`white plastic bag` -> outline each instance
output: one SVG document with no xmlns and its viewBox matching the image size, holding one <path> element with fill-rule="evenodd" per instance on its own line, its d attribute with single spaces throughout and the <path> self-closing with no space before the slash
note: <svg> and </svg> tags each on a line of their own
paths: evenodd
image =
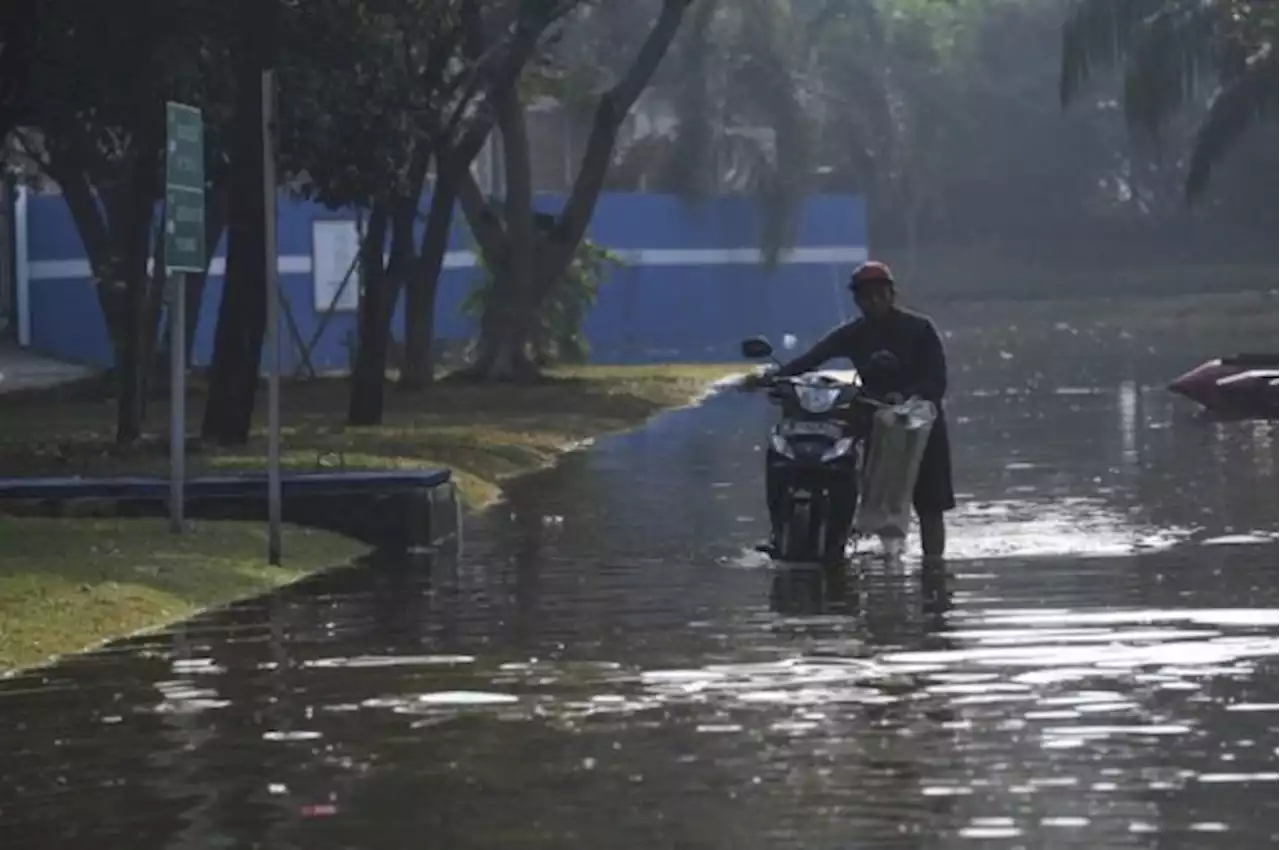
<svg viewBox="0 0 1280 850">
<path fill-rule="evenodd" d="M 912 398 L 896 406 L 877 409 L 874 413 L 871 432 L 867 441 L 861 476 L 861 492 L 854 523 L 855 530 L 864 535 L 874 534 L 886 538 L 905 537 L 910 524 L 912 497 L 921 461 L 937 412 L 933 403 L 922 399 Z"/>
</svg>

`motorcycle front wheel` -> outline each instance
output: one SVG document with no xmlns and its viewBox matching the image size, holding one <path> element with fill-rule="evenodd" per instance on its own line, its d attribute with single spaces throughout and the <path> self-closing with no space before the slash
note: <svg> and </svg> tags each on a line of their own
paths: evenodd
<svg viewBox="0 0 1280 850">
<path fill-rule="evenodd" d="M 807 502 L 792 503 L 790 511 L 782 529 L 782 538 L 778 554 L 783 561 L 797 562 L 810 562 L 819 560 L 818 542 L 819 538 L 817 517 L 812 504 Z"/>
</svg>

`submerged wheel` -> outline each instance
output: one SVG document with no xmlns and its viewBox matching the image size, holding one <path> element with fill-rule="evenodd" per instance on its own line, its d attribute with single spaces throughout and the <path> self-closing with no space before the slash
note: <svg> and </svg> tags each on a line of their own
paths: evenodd
<svg viewBox="0 0 1280 850">
<path fill-rule="evenodd" d="M 858 494 L 856 483 L 847 488 L 834 488 L 829 495 L 829 515 L 823 531 L 823 548 L 824 560 L 830 563 L 847 559 L 855 537 L 853 523 L 856 510 Z"/>
<path fill-rule="evenodd" d="M 818 559 L 818 532 L 816 519 L 810 503 L 793 503 L 789 517 L 783 527 L 783 535 L 779 554 L 782 560 L 794 562 L 810 562 Z"/>
</svg>

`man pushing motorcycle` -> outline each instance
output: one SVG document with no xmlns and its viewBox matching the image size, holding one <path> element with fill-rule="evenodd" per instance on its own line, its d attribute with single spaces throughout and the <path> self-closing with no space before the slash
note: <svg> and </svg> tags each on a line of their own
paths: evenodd
<svg viewBox="0 0 1280 850">
<path fill-rule="evenodd" d="M 773 378 L 791 376 L 818 369 L 830 360 L 842 358 L 851 361 L 862 381 L 864 391 L 869 397 L 892 404 L 914 397 L 932 402 L 938 410 L 922 456 L 912 499 L 919 524 L 923 555 L 929 562 L 943 559 L 946 545 L 944 514 L 955 507 L 949 440 L 941 403 L 947 388 L 946 358 L 940 336 L 930 317 L 896 306 L 896 283 L 888 265 L 870 260 L 857 268 L 851 276 L 848 285 L 861 316 L 830 331 L 808 351 L 776 369 L 746 378 L 742 387 L 752 389 L 767 385 Z M 771 502 L 775 487 L 768 485 Z M 769 549 L 778 541 L 770 540 Z"/>
</svg>

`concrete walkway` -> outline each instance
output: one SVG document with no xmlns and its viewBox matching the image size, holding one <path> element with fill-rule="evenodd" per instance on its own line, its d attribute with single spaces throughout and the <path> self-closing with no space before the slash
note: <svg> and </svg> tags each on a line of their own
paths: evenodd
<svg viewBox="0 0 1280 850">
<path fill-rule="evenodd" d="M 48 387 L 66 383 L 90 376 L 97 370 L 91 368 L 54 360 L 6 342 L 0 344 L 0 394 L 22 390 Z"/>
</svg>

